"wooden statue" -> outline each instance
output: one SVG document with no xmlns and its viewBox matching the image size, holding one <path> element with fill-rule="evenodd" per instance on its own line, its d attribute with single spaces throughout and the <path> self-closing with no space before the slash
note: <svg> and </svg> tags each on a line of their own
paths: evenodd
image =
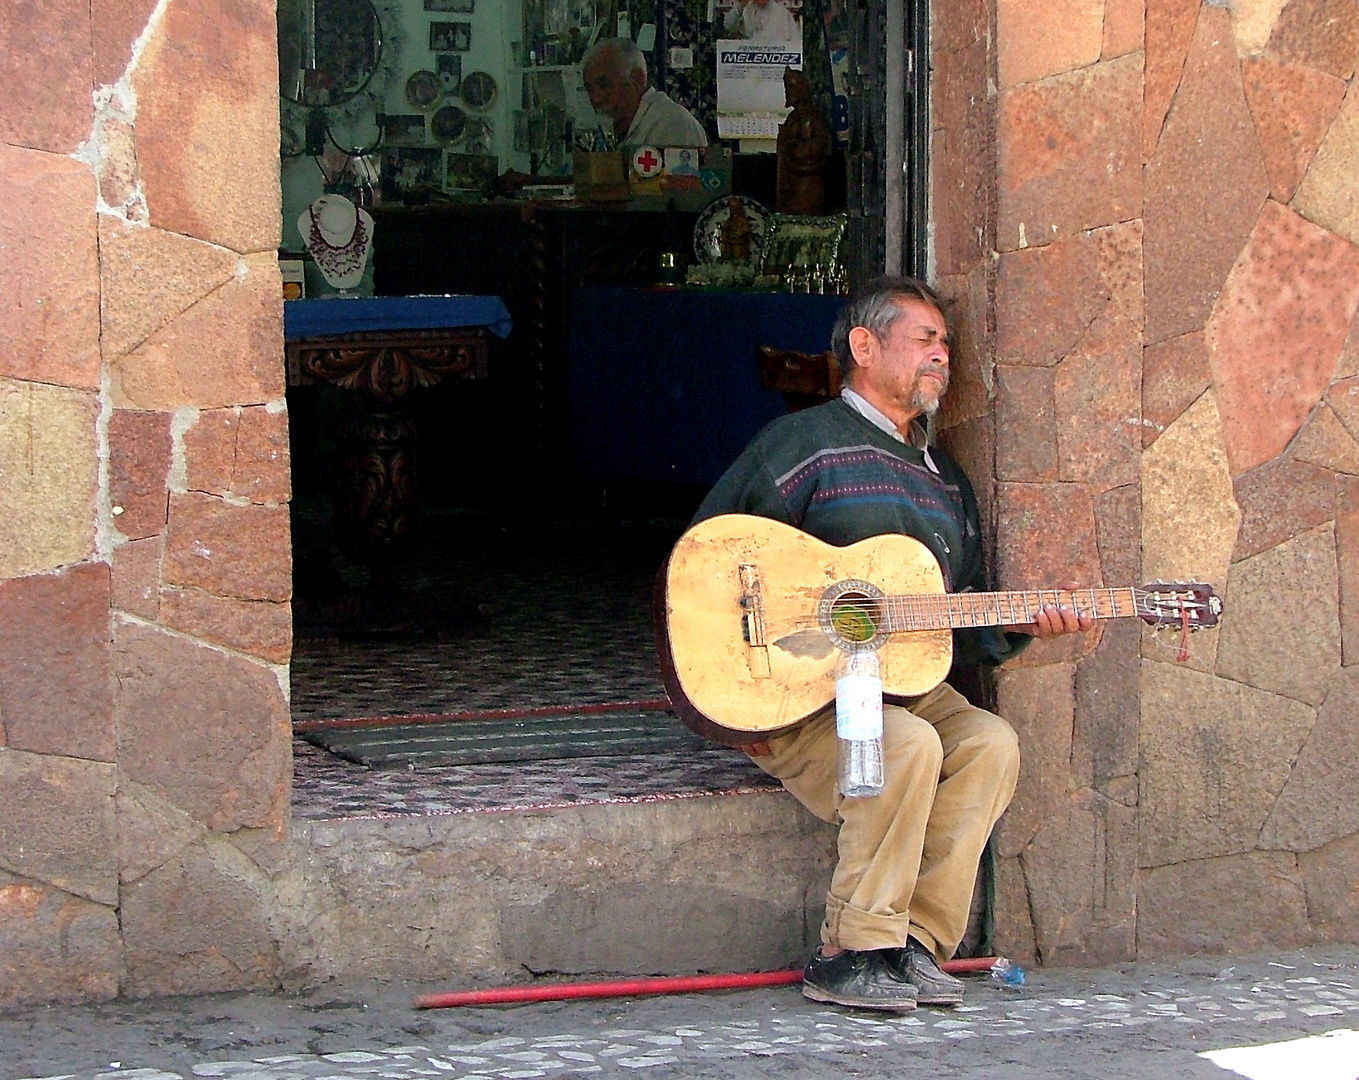
<svg viewBox="0 0 1359 1080">
<path fill-rule="evenodd" d="M 719 243 L 722 259 L 729 262 L 744 263 L 750 261 L 752 229 L 751 222 L 739 197 L 731 195 L 728 199 L 728 216 L 720 225 Z"/>
<path fill-rule="evenodd" d="M 830 128 L 815 106 L 809 81 L 803 72 L 787 67 L 784 74 L 785 102 L 793 110 L 779 129 L 777 143 L 776 206 L 780 213 L 802 215 L 819 215 L 825 212 L 825 165 L 830 156 L 832 139 Z"/>
</svg>

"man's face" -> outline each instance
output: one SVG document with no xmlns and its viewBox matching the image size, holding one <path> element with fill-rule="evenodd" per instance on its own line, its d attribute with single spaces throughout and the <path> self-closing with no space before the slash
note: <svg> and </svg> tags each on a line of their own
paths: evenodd
<svg viewBox="0 0 1359 1080">
<path fill-rule="evenodd" d="M 949 384 L 949 338 L 945 320 L 937 308 L 923 301 L 899 298 L 895 303 L 901 313 L 881 339 L 860 326 L 851 331 L 850 344 L 857 363 L 849 384 L 900 426 L 922 414 L 935 412 Z"/>
<path fill-rule="evenodd" d="M 589 99 L 595 111 L 616 123 L 630 122 L 636 113 L 645 89 L 645 74 L 638 69 L 625 75 L 619 75 L 617 57 L 611 51 L 605 51 L 594 57 L 585 67 L 582 74 Z"/>
</svg>

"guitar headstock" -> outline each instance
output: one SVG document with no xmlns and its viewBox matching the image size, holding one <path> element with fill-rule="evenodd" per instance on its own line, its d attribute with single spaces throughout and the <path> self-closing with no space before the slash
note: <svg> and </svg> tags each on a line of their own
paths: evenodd
<svg viewBox="0 0 1359 1080">
<path fill-rule="evenodd" d="M 1152 626 L 1173 626 L 1193 630 L 1216 626 L 1223 609 L 1222 602 L 1210 584 L 1197 582 L 1179 583 L 1153 582 L 1134 590 L 1137 616 Z"/>
</svg>

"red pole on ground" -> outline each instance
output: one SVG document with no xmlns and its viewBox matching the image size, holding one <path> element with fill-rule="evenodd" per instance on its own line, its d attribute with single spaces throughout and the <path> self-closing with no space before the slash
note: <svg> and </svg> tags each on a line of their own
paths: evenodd
<svg viewBox="0 0 1359 1080">
<path fill-rule="evenodd" d="M 414 1004 L 417 1009 L 426 1009 L 474 1005 L 508 1004 L 571 999 L 624 997 L 658 994 L 672 994 L 737 989 L 750 989 L 800 983 L 803 976 L 800 968 L 767 972 L 619 979 L 593 982 L 495 988 L 422 995 L 415 998 Z M 996 957 L 946 961 L 941 967 L 951 974 L 987 971 L 996 963 Z"/>
</svg>

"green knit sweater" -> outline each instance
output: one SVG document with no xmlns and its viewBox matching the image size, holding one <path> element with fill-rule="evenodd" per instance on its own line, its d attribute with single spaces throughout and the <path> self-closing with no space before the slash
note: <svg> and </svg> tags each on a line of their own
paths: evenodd
<svg viewBox="0 0 1359 1080">
<path fill-rule="evenodd" d="M 767 517 L 790 524 L 832 545 L 845 546 L 872 536 L 895 533 L 912 536 L 931 549 L 943 570 L 946 589 L 956 592 L 984 586 L 980 528 L 974 494 L 964 473 L 942 451 L 931 449 L 930 458 L 939 471 L 931 470 L 923 452 L 894 439 L 840 399 L 774 420 L 754 439 L 712 489 L 696 513 L 695 522 L 724 513 L 742 513 Z M 955 631 L 955 663 L 1000 663 L 1020 652 L 1030 638 L 986 627 Z"/>
</svg>

